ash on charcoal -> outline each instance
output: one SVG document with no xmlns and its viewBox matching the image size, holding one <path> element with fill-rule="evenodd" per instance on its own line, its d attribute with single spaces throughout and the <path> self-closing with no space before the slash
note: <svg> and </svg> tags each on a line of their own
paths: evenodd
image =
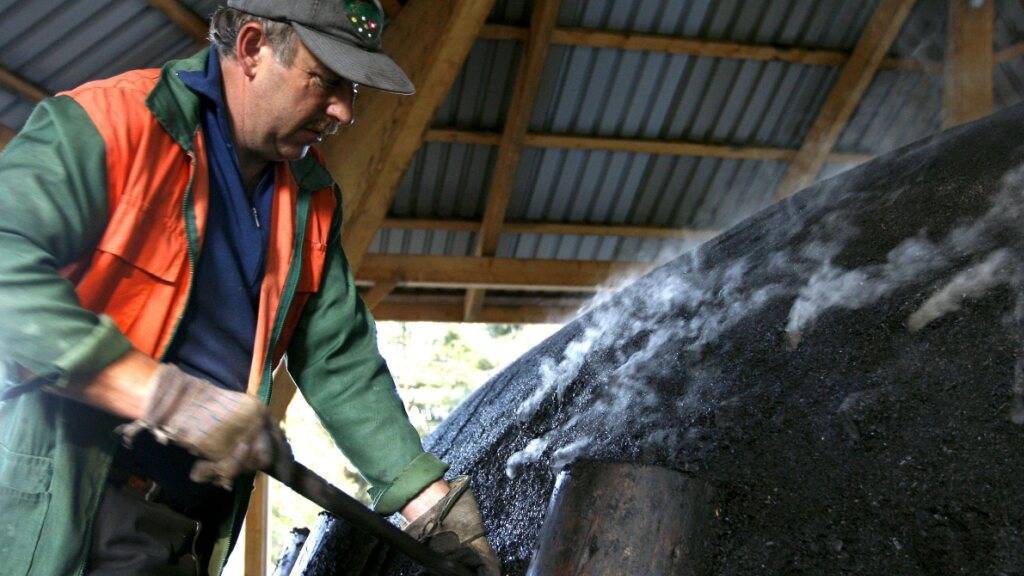
<svg viewBox="0 0 1024 576">
<path fill-rule="evenodd" d="M 457 409 L 427 441 L 427 447 L 452 465 L 452 474 L 470 473 L 496 549 L 509 574 L 523 574 L 530 560 L 553 484 L 553 469 L 579 458 L 661 465 L 688 472 L 713 487 L 720 516 L 704 574 L 998 575 L 1024 572 L 1024 443 L 1024 362 L 1020 355 L 1024 312 L 1019 298 L 1024 240 L 1024 147 L 1024 107 L 1020 106 L 908 146 L 819 184 L 742 222 L 721 236 L 614 293 L 602 295 L 586 313 L 494 377 Z M 412 573 L 415 568 L 395 563 L 390 573 Z"/>
</svg>

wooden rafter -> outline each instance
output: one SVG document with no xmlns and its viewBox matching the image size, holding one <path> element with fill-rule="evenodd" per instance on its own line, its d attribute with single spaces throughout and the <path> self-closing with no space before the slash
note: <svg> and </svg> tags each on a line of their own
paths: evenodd
<svg viewBox="0 0 1024 576">
<path fill-rule="evenodd" d="M 714 144 L 681 140 L 666 140 L 602 137 L 566 134 L 526 133 L 523 146 L 533 148 L 548 148 L 619 151 L 650 154 L 778 161 L 791 162 L 796 156 L 799 150 L 777 147 Z M 426 131 L 424 141 L 499 146 L 501 136 L 497 133 L 448 128 L 436 128 Z M 874 158 L 869 154 L 847 153 L 831 151 L 826 158 L 829 163 L 858 164 Z"/>
<path fill-rule="evenodd" d="M 384 302 L 375 309 L 374 316 L 378 321 L 418 321 L 441 322 L 461 322 L 463 313 L 462 304 L 453 302 Z M 475 321 L 489 323 L 560 323 L 573 316 L 577 311 L 577 307 L 524 305 L 505 306 L 487 305 L 482 308 Z"/>
<path fill-rule="evenodd" d="M 198 43 L 203 44 L 207 44 L 209 27 L 208 23 L 194 12 L 180 0 L 148 0 L 151 5 L 160 10 L 173 22 L 181 28 Z"/>
<path fill-rule="evenodd" d="M 392 293 L 397 286 L 397 281 L 393 280 L 389 281 L 377 281 L 370 290 L 363 295 L 364 304 L 372 311 Z"/>
<path fill-rule="evenodd" d="M 381 0 L 381 4 L 388 18 L 392 20 L 396 18 L 402 7 L 398 0 Z"/>
<path fill-rule="evenodd" d="M 812 48 L 786 48 L 773 46 L 709 40 L 688 39 L 671 36 L 609 31 L 583 28 L 554 28 L 551 39 L 551 44 L 643 51 L 652 51 L 720 58 L 767 61 L 775 61 L 824 66 L 844 66 L 851 57 L 850 53 L 839 50 Z M 880 65 L 881 69 L 887 69 L 941 73 L 941 64 L 916 59 L 884 58 Z M 481 32 L 481 37 L 486 39 L 524 41 L 530 32 L 525 27 L 489 24 Z"/>
<path fill-rule="evenodd" d="M 776 199 L 782 199 L 812 183 L 866 91 L 916 0 L 881 0 L 826 99 L 801 147 L 776 192 Z"/>
<path fill-rule="evenodd" d="M 968 122 L 991 113 L 993 106 L 993 42 L 994 0 L 982 0 L 977 6 L 973 0 L 949 0 L 946 52 L 943 81 L 943 102 L 942 119 L 943 127 L 947 128 Z"/>
<path fill-rule="evenodd" d="M 396 188 L 422 141 L 422 136 L 457 75 L 493 4 L 493 0 L 411 0 L 404 7 L 384 34 L 384 49 L 404 69 L 417 87 L 418 93 L 410 98 L 370 91 L 360 100 L 357 111 L 358 121 L 354 126 L 325 142 L 323 150 L 328 166 L 345 193 L 346 221 L 343 242 L 351 265 L 357 269 L 392 202 Z"/>
<path fill-rule="evenodd" d="M 1024 42 L 1020 42 L 1012 45 L 1000 50 L 994 54 L 993 59 L 995 63 L 1003 63 L 1024 56 Z"/>
<path fill-rule="evenodd" d="M 36 103 L 51 95 L 46 89 L 5 68 L 0 67 L 0 86 L 10 90 L 18 94 L 31 102 Z M 0 125 L 0 151 L 4 148 L 17 133 L 17 130 L 4 125 Z"/>
<path fill-rule="evenodd" d="M 34 103 L 38 102 L 51 95 L 46 89 L 30 81 L 10 70 L 0 66 L 0 85 L 18 94 L 28 100 Z"/>
<path fill-rule="evenodd" d="M 18 94 L 31 102 L 36 103 L 51 95 L 49 91 L 25 78 L 4 67 L 0 67 L 0 86 L 10 90 Z M 0 125 L 0 151 L 4 148 L 17 133 L 17 130 L 4 125 Z"/>
<path fill-rule="evenodd" d="M 0 150 L 6 147 L 6 146 L 10 141 L 16 135 L 16 131 L 6 125 L 0 124 Z"/>
<path fill-rule="evenodd" d="M 551 34 L 557 19 L 561 0 L 538 0 L 534 3 L 529 34 L 517 72 L 514 88 L 500 142 L 480 229 L 477 235 L 474 253 L 478 256 L 492 256 L 497 248 L 526 134 L 548 52 Z M 482 290 L 472 289 L 467 291 L 463 317 L 467 321 L 473 320 L 483 305 L 484 294 Z"/>
<path fill-rule="evenodd" d="M 678 228 L 632 225 L 595 224 L 587 223 L 519 221 L 505 222 L 503 231 L 508 233 L 523 234 L 551 234 L 589 236 L 608 236 L 695 240 L 704 241 L 717 235 L 720 231 L 711 229 Z M 421 219 L 416 218 L 387 218 L 382 224 L 382 228 L 387 229 L 465 231 L 476 231 L 481 226 L 479 222 L 470 220 Z"/>
<path fill-rule="evenodd" d="M 654 264 L 649 262 L 624 262 L 503 258 L 489 257 L 423 256 L 373 254 L 365 256 L 356 277 L 358 282 L 395 282 L 398 286 L 434 288 L 474 288 L 543 291 L 592 291 L 614 279 L 632 276 L 647 270 Z"/>
</svg>

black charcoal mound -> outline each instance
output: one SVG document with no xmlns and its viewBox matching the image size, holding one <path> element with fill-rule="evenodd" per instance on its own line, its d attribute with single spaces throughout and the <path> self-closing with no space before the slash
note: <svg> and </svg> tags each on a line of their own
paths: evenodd
<svg viewBox="0 0 1024 576">
<path fill-rule="evenodd" d="M 452 474 L 471 473 L 493 542 L 509 574 L 524 574 L 534 551 L 557 469 L 579 458 L 663 465 L 709 482 L 717 495 L 706 556 L 693 559 L 697 574 L 1024 575 L 1024 407 L 1021 403 L 1022 260 L 1024 241 L 1024 107 L 1016 106 L 977 122 L 934 136 L 827 180 L 757 214 L 722 235 L 614 293 L 599 296 L 588 311 L 501 372 L 467 399 L 427 441 L 427 448 L 452 464 Z M 390 573 L 417 572 L 396 560 Z"/>
</svg>

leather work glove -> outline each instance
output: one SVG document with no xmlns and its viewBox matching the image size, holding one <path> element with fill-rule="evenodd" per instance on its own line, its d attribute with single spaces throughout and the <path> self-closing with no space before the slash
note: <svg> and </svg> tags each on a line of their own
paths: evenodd
<svg viewBox="0 0 1024 576">
<path fill-rule="evenodd" d="M 474 570 L 478 576 L 501 576 L 501 565 L 487 540 L 481 514 L 471 488 L 468 476 L 459 476 L 450 482 L 450 492 L 428 510 L 404 528 L 406 532 L 416 539 L 429 545 L 432 549 L 456 562 Z"/>
<path fill-rule="evenodd" d="M 256 398 L 247 394 L 220 388 L 202 379 L 191 376 L 172 364 L 161 364 L 153 377 L 154 387 L 143 418 L 121 428 L 127 444 L 141 429 L 147 429 L 162 443 L 172 442 L 182 447 L 200 459 L 193 465 L 190 476 L 194 482 L 214 483 L 230 491 L 235 476 L 267 469 L 277 457 L 291 458 L 290 449 L 280 429 L 270 416 L 265 406 Z"/>
</svg>

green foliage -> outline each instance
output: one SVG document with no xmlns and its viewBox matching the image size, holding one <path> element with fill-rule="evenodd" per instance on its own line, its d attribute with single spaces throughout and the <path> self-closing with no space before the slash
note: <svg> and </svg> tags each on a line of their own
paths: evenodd
<svg viewBox="0 0 1024 576">
<path fill-rule="evenodd" d="M 557 326 L 490 325 L 381 322 L 378 326 L 378 343 L 390 367 L 412 423 L 421 435 L 427 435 L 470 393 L 486 381 L 497 368 L 518 357 L 541 339 L 553 333 Z M 284 424 L 287 435 L 292 441 L 296 458 L 346 492 L 368 504 L 366 483 L 341 454 L 306 402 L 298 394 L 290 405 Z M 271 485 L 270 553 L 271 569 L 290 538 L 289 530 L 294 527 L 312 527 L 320 508 L 273 481 Z"/>
<path fill-rule="evenodd" d="M 523 327 L 521 324 L 488 324 L 486 329 L 489 335 L 494 338 L 509 336 L 517 333 L 521 331 Z"/>
</svg>

